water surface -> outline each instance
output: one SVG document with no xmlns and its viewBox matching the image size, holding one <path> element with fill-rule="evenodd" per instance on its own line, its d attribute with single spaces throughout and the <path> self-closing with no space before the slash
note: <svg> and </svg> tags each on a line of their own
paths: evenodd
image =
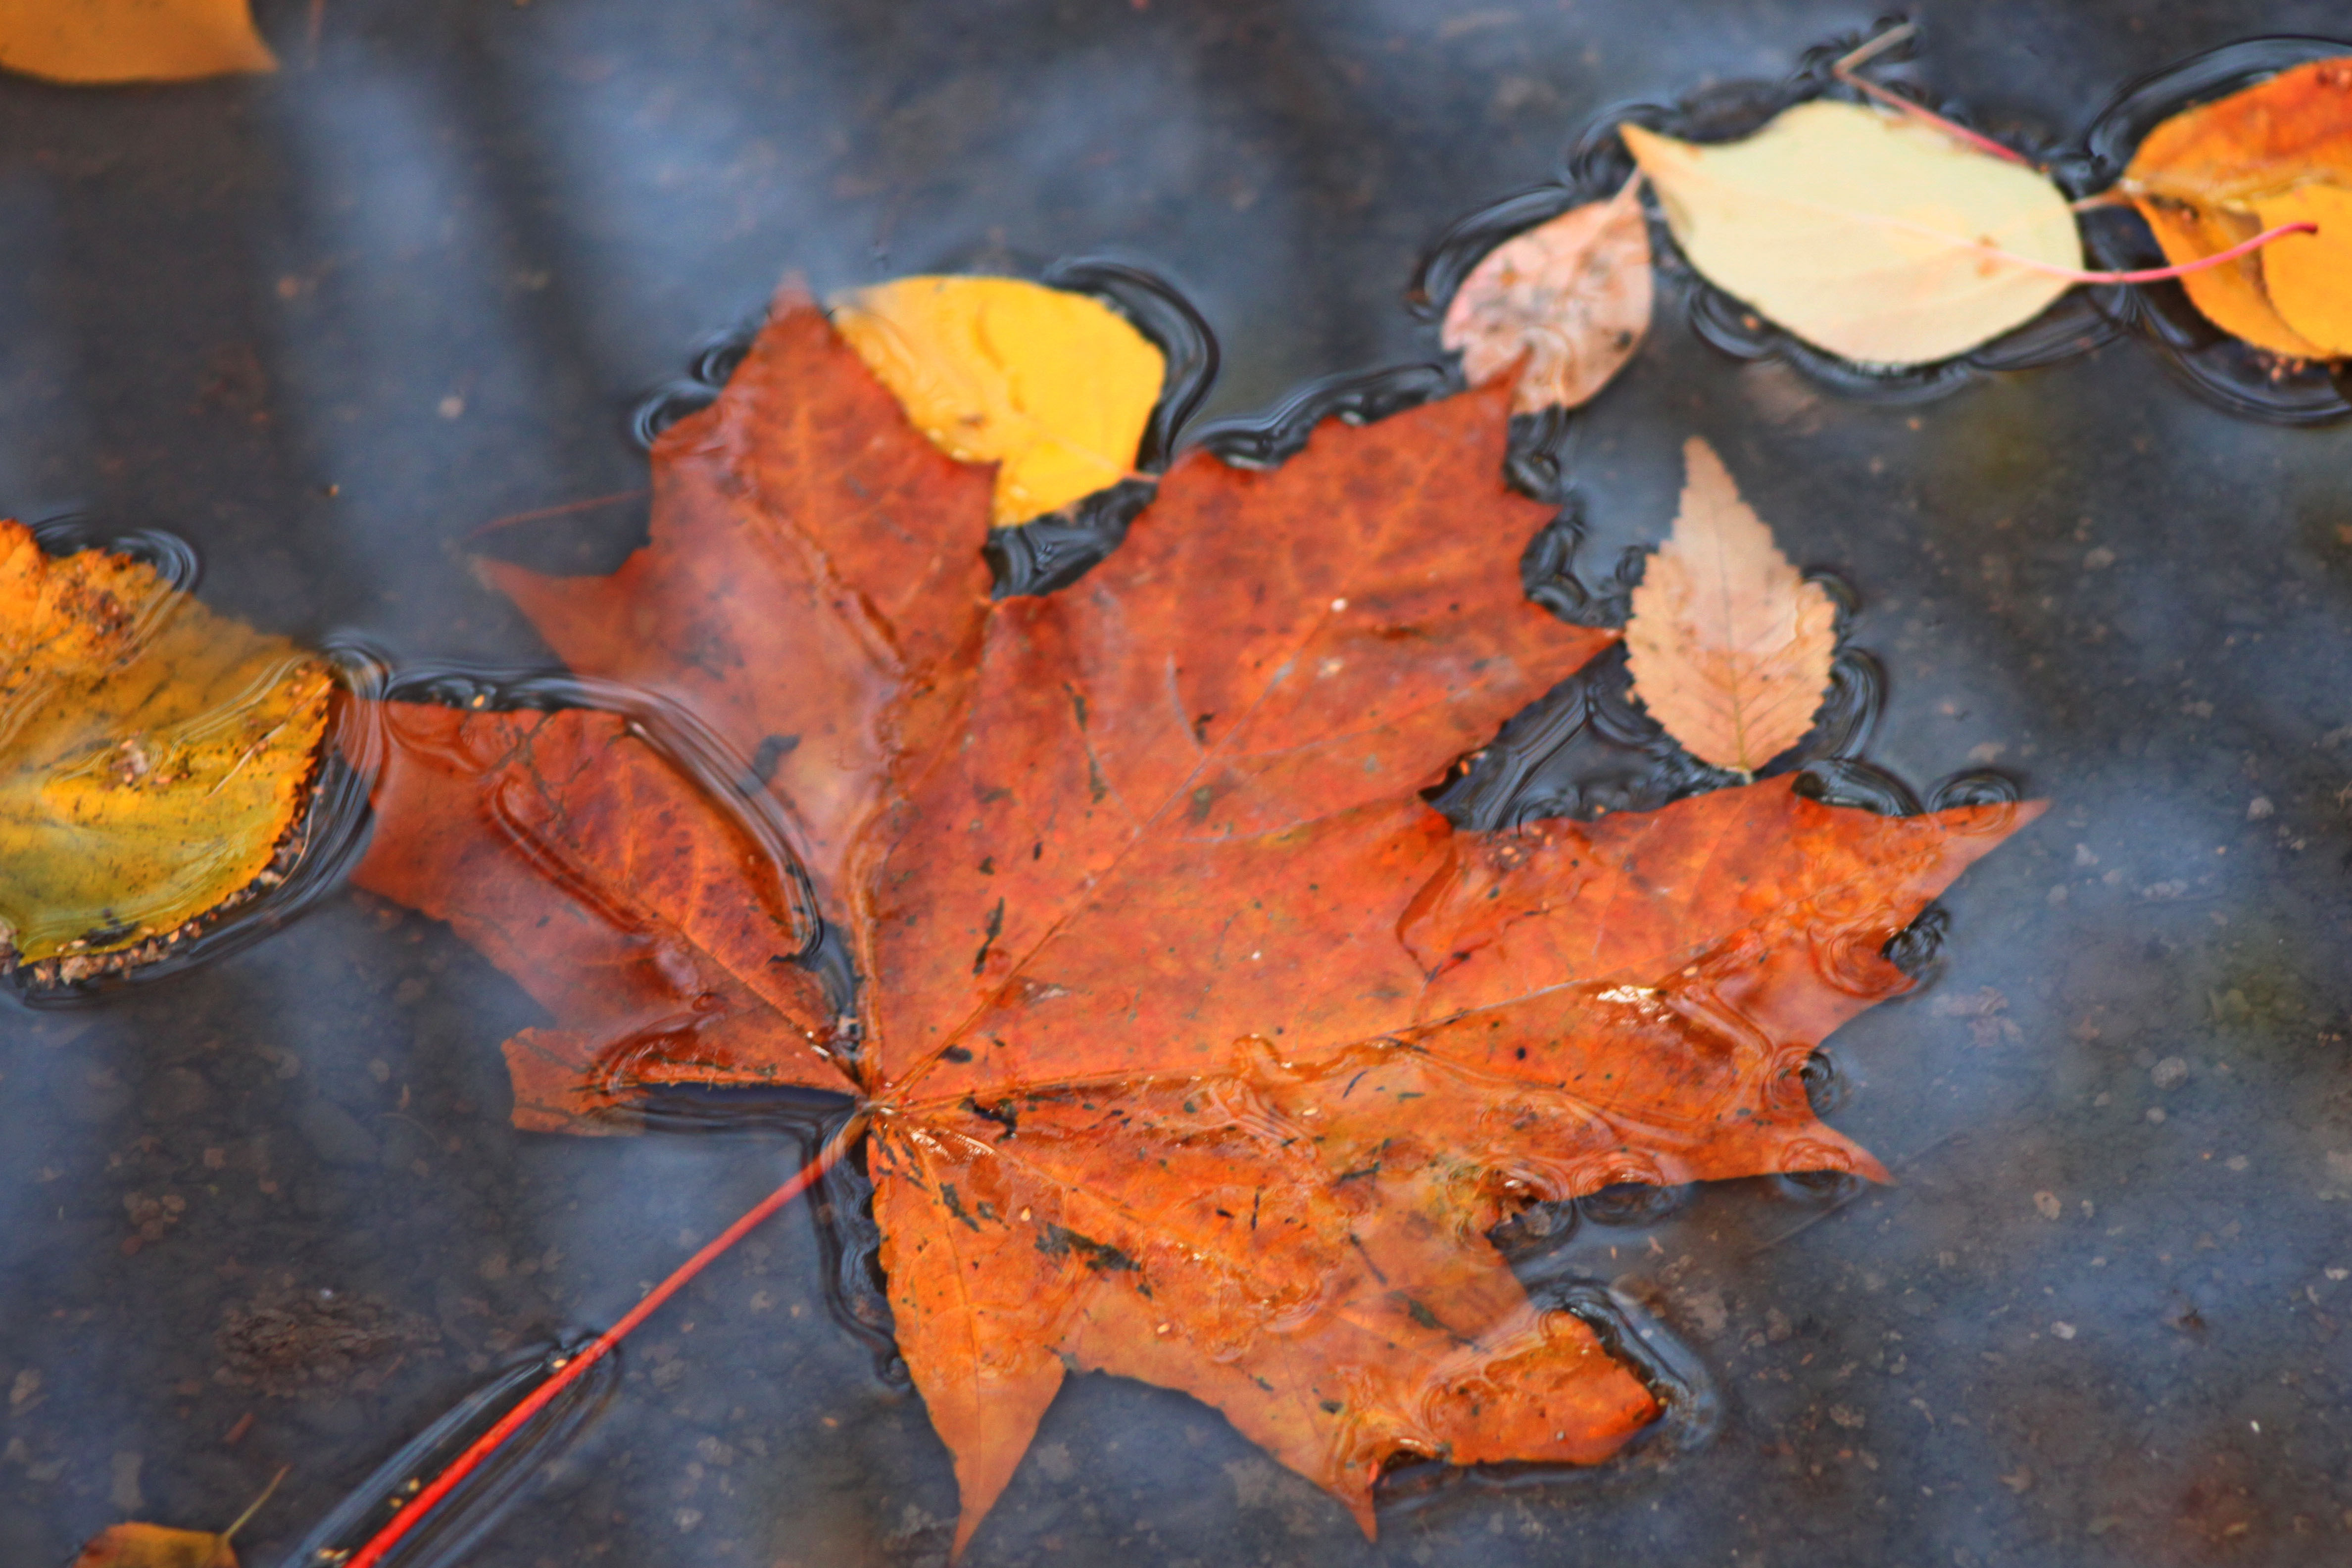
<svg viewBox="0 0 2352 1568">
<path fill-rule="evenodd" d="M 1734 1182 L 1519 1237 L 1528 1274 L 1609 1284 L 1664 1327 L 1715 1391 L 1711 1436 L 1617 1479 L 1412 1485 L 1370 1546 L 1337 1507 L 1184 1396 L 1098 1377 L 1075 1380 L 968 1558 L 972 1563 L 1778 1563 L 2064 1565 L 2326 1563 L 2352 1543 L 2345 1314 L 2352 1301 L 2352 962 L 2347 962 L 2352 782 L 2352 426 L 2248 420 L 2178 384 L 2132 335 L 2040 369 L 1970 374 L 1930 403 L 1861 396 L 1783 358 L 1735 359 L 1695 334 L 1671 295 L 1649 346 L 1559 450 L 1587 521 L 1586 580 L 1666 525 L 1687 435 L 1712 441 L 1792 555 L 1856 585 L 1851 639 L 1886 671 L 1868 760 L 1915 787 L 1990 767 L 2055 809 L 1958 886 L 1930 984 L 1834 1037 L 1835 1121 L 1895 1172 L 1885 1189 Z M 1315 379 L 1430 361 L 1434 333 L 1402 295 L 1450 223 L 1558 174 L 1563 148 L 1605 107 L 1787 74 L 1805 49 L 1871 17 L 1824 4 L 1570 5 L 919 5 L 331 2 L 258 7 L 289 67 L 275 79 L 95 94 L 0 82 L 0 508 L 186 540 L 212 605 L 312 643 L 357 637 L 400 664 L 545 668 L 547 650 L 466 564 L 482 522 L 642 486 L 629 413 L 797 271 L 821 289 L 921 268 L 1120 257 L 1167 275 L 1217 330 L 1224 359 L 1207 416 L 1260 415 Z M 118 1516 L 220 1525 L 283 1464 L 297 1468 L 239 1546 L 268 1564 L 457 1402 L 558 1337 L 602 1323 L 798 1162 L 789 1128 L 572 1142 L 512 1133 L 497 1042 L 540 1019 L 520 991 L 437 924 L 344 891 L 268 939 L 178 979 L 69 1009 L 0 1005 L 0 1558 L 48 1564 Z M 824 1243 L 803 1210 L 747 1244 L 631 1343 L 612 1402 L 465 1561 L 484 1565 L 939 1563 L 956 1500 L 945 1456 L 883 1349 L 834 1316 Z M 2235 38 L 2341 26 L 2330 5 L 1994 4 L 1926 5 L 1921 80 L 2031 146 L 2077 137 L 2123 84 Z M 643 514 L 626 500 L 551 521 L 517 546 L 597 570 L 630 546 Z M 294 1322 L 343 1351 L 276 1367 L 256 1322 Z"/>
</svg>

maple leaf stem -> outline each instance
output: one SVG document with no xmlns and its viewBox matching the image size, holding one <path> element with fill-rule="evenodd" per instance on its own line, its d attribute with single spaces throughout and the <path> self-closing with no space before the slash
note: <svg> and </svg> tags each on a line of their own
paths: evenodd
<svg viewBox="0 0 2352 1568">
<path fill-rule="evenodd" d="M 834 1134 L 806 1165 L 675 1269 L 608 1329 L 559 1367 L 554 1373 L 471 1444 L 342 1563 L 344 1568 L 374 1568 L 440 1502 L 491 1455 L 719 1256 L 806 1191 L 841 1160 L 863 1132 L 870 1111 L 862 1107 Z"/>
<path fill-rule="evenodd" d="M 2305 220 L 2277 226 L 2218 253 L 2193 261 L 2168 267 L 2125 271 L 2097 271 L 2070 268 L 2020 256 L 1991 247 L 1974 247 L 1983 254 L 2025 269 L 2082 284 L 2141 284 L 2175 279 L 2231 262 L 2288 235 L 2317 232 L 2318 224 Z"/>
<path fill-rule="evenodd" d="M 1916 34 L 1916 24 L 1906 22 L 1871 39 L 1832 64 L 1832 76 L 1910 119 L 1931 127 L 1973 149 L 2006 162 L 2031 167 L 2031 161 L 2007 146 L 1960 125 L 1908 99 L 1859 76 L 1855 68 Z"/>
</svg>

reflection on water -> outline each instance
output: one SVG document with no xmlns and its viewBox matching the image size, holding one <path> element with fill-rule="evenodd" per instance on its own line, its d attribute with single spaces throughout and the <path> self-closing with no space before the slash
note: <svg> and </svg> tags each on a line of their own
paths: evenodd
<svg viewBox="0 0 2352 1568">
<path fill-rule="evenodd" d="M 286 1568 L 337 1562 L 363 1542 L 501 1414 L 561 1366 L 579 1347 L 572 1344 L 526 1352 L 414 1436 L 316 1523 L 285 1556 Z M 550 1464 L 613 1397 L 621 1363 L 609 1355 L 557 1398 L 539 1418 L 498 1452 L 411 1531 L 399 1551 L 404 1568 L 448 1568 L 481 1542 L 534 1479 L 533 1471 Z"/>
<path fill-rule="evenodd" d="M 1685 434 L 1734 451 L 1801 560 L 1833 563 L 1865 590 L 1848 635 L 1886 674 L 1868 758 L 1914 790 L 1961 770 L 2005 769 L 2058 808 L 1948 896 L 1949 935 L 1921 988 L 1832 1037 L 1837 1125 L 1884 1157 L 1897 1184 L 1803 1192 L 1761 1180 L 1529 1211 L 1511 1247 L 1532 1290 L 1599 1280 L 1683 1346 L 1717 1391 L 1717 1436 L 1608 1488 L 1408 1475 L 1382 1546 L 1185 1398 L 1097 1378 L 1066 1392 L 971 1562 L 1554 1562 L 1592 1557 L 2116 1564 L 2327 1562 L 2345 1529 L 2343 1203 L 2352 1200 L 2345 949 L 2345 435 L 2234 419 L 2155 378 L 2140 336 L 2023 374 L 1981 369 L 1934 405 L 1889 407 L 1772 360 L 1736 364 L 1671 321 L 1595 409 L 1531 444 L 1581 503 L 1585 591 L 1669 516 Z M 1003 10 L 996 13 L 709 4 L 652 12 L 601 3 L 437 14 L 327 7 L 318 66 L 260 83 L 89 96 L 0 86 L 1 246 L 0 473 L 21 516 L 85 506 L 108 532 L 165 527 L 194 542 L 215 606 L 310 642 L 348 626 L 394 658 L 543 668 L 546 652 L 465 562 L 483 521 L 642 485 L 624 411 L 793 267 L 825 287 L 968 255 L 1126 255 L 1167 273 L 1219 328 L 1227 363 L 1211 417 L 1266 410 L 1318 376 L 1360 377 L 1321 405 L 1376 412 L 1440 384 L 1429 335 L 1395 300 L 1419 253 L 1465 211 L 1550 176 L 1561 141 L 1614 100 L 1672 101 L 1703 79 L 1769 79 L 1853 18 L 1816 6 L 1708 9 L 1670 37 L 1640 6 Z M 220 964 L 63 1009 L 1 1003 L 0 1559 L 55 1563 L 114 1517 L 219 1521 L 289 1461 L 287 1487 L 239 1539 L 250 1562 L 283 1563 L 342 1499 L 374 1508 L 405 1445 L 536 1347 L 602 1321 L 802 1157 L 781 1127 L 579 1142 L 512 1134 L 495 1043 L 542 1020 L 524 995 L 439 927 L 346 891 Z M 845 1334 L 827 1305 L 864 1254 L 795 1212 L 695 1287 L 628 1352 L 614 1394 L 468 1562 L 936 1563 L 955 1508 L 944 1458 L 877 1337 Z M 1938 16 L 1921 76 L 2063 138 L 2118 85 L 2235 37 L 2330 26 L 2324 6 L 2074 6 L 2063 27 L 2021 0 Z M 241 1372 L 219 1336 L 240 1311 L 321 1288 L 368 1298 L 435 1337 L 284 1396 Z M 1593 721 L 1483 795 L 1614 805 L 1645 780 Z M 618 506 L 562 540 L 615 555 L 643 519 Z"/>
</svg>

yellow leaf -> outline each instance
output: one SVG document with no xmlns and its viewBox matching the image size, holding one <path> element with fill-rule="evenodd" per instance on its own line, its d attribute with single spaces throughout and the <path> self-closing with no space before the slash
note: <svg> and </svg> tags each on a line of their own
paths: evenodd
<svg viewBox="0 0 2352 1568">
<path fill-rule="evenodd" d="M 212 614 L 143 564 L 93 550 L 53 561 L 22 525 L 0 520 L 0 934 L 26 962 L 115 952 L 170 933 L 242 893 L 265 873 L 298 811 L 321 742 L 332 683 L 327 668 L 285 642 Z"/>
<path fill-rule="evenodd" d="M 1805 581 L 1776 546 L 1769 529 L 1739 496 L 1728 473 L 1706 443 L 1694 437 L 1685 443 L 1686 478 L 1673 535 L 1649 560 L 1624 635 L 1634 696 L 1687 752 L 1712 765 L 1751 774 L 1805 735 L 1828 688 L 1835 640 L 1835 606 L 1820 585 Z"/>
<path fill-rule="evenodd" d="M 1464 353 L 1464 373 L 1472 386 L 1484 385 L 1525 361 L 1514 391 L 1513 412 L 1531 415 L 1548 407 L 1575 407 L 1592 398 L 1628 363 L 1647 330 L 1653 305 L 1652 261 L 1646 218 L 1638 198 L 1638 176 L 1612 199 L 1585 204 L 1508 240 L 1488 254 L 1466 278 L 1447 308 L 1441 338 L 1444 347 Z"/>
<path fill-rule="evenodd" d="M 1961 353 L 2030 320 L 2071 285 L 2009 257 L 2074 271 L 2083 268 L 2079 234 L 2065 198 L 2046 177 L 1965 146 L 1933 128 L 1860 105 L 1818 100 L 1788 110 L 1744 142 L 1717 145 L 1689 144 L 1626 123 L 1620 133 L 1656 190 L 1675 238 L 1696 270 L 1790 332 L 1845 358 L 1887 366 L 1923 363 Z"/>
<path fill-rule="evenodd" d="M 961 462 L 998 462 L 992 521 L 1007 528 L 1052 512 L 1129 478 L 1164 377 L 1164 356 L 1124 317 L 1092 297 L 1006 278 L 920 276 L 838 294 L 829 303 L 837 330 L 904 405 L 909 420 L 937 446 Z"/>
<path fill-rule="evenodd" d="M 226 1535 L 173 1529 L 142 1522 L 110 1526 L 85 1544 L 71 1568 L 239 1568 Z"/>
<path fill-rule="evenodd" d="M 274 71 L 277 60 L 256 31 L 247 0 L 0 0 L 0 67 L 63 83 L 94 84 L 192 79 L 225 74 Z"/>
</svg>

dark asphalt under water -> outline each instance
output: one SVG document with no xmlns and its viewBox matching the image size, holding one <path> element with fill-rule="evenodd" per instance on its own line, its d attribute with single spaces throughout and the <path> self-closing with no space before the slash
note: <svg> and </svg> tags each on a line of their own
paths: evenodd
<svg viewBox="0 0 2352 1568">
<path fill-rule="evenodd" d="M 1852 636 L 1887 672 L 1869 760 L 1916 787 L 1991 767 L 2055 808 L 1947 895 L 1950 926 L 1929 985 L 1833 1037 L 1835 1120 L 1897 1173 L 1884 1190 L 1734 1182 L 1517 1236 L 1529 1275 L 1603 1280 L 1650 1312 L 1714 1392 L 1712 1436 L 1613 1479 L 1469 1479 L 1399 1502 L 1370 1546 L 1339 1508 L 1182 1395 L 1091 1376 L 1066 1390 L 970 1563 L 1887 1565 L 2324 1564 L 2352 1557 L 2352 424 L 2292 428 L 2201 400 L 2135 337 L 2039 369 L 1973 374 L 1927 403 L 1864 397 L 1786 359 L 1737 360 L 1701 340 L 1671 289 L 1649 345 L 1559 448 L 1587 519 L 1586 579 L 1666 527 L 1686 435 L 1711 440 L 1791 554 L 1859 588 Z M 466 564 L 482 522 L 641 486 L 630 412 L 797 271 L 819 289 L 916 270 L 1116 256 L 1168 276 L 1215 327 L 1224 355 L 1209 416 L 1262 414 L 1315 378 L 1433 357 L 1402 290 L 1448 224 L 1555 174 L 1563 147 L 1610 105 L 1786 75 L 1807 47 L 1871 25 L 1871 11 L 1818 4 L 822 4 L 813 0 L 325 0 L 313 50 L 308 0 L 260 0 L 288 68 L 275 79 L 94 93 L 0 80 L 0 510 L 187 540 L 212 605 L 310 641 L 356 635 L 392 656 L 519 669 L 550 662 L 531 630 Z M 520 1354 L 600 1322 L 782 1178 L 803 1146 L 781 1131 L 566 1142 L 509 1131 L 498 1041 L 537 1020 L 530 1002 L 443 927 L 341 892 L 272 939 L 194 973 L 79 1008 L 0 1014 L 0 1563 L 48 1565 L 118 1517 L 219 1526 L 286 1463 L 296 1468 L 239 1548 L 273 1565 L 369 1473 Z M 631 1345 L 609 1403 L 462 1561 L 489 1567 L 938 1563 L 955 1489 L 919 1404 L 828 1307 L 824 1246 L 801 1210 L 719 1265 Z M 2238 38 L 2347 28 L 2337 5 L 1939 2 L 1911 76 L 2028 146 L 2074 139 L 2126 81 Z M 516 533 L 514 552 L 601 570 L 643 523 L 628 500 Z M 331 1354 L 273 1371 L 270 1326 L 293 1322 Z"/>
</svg>

